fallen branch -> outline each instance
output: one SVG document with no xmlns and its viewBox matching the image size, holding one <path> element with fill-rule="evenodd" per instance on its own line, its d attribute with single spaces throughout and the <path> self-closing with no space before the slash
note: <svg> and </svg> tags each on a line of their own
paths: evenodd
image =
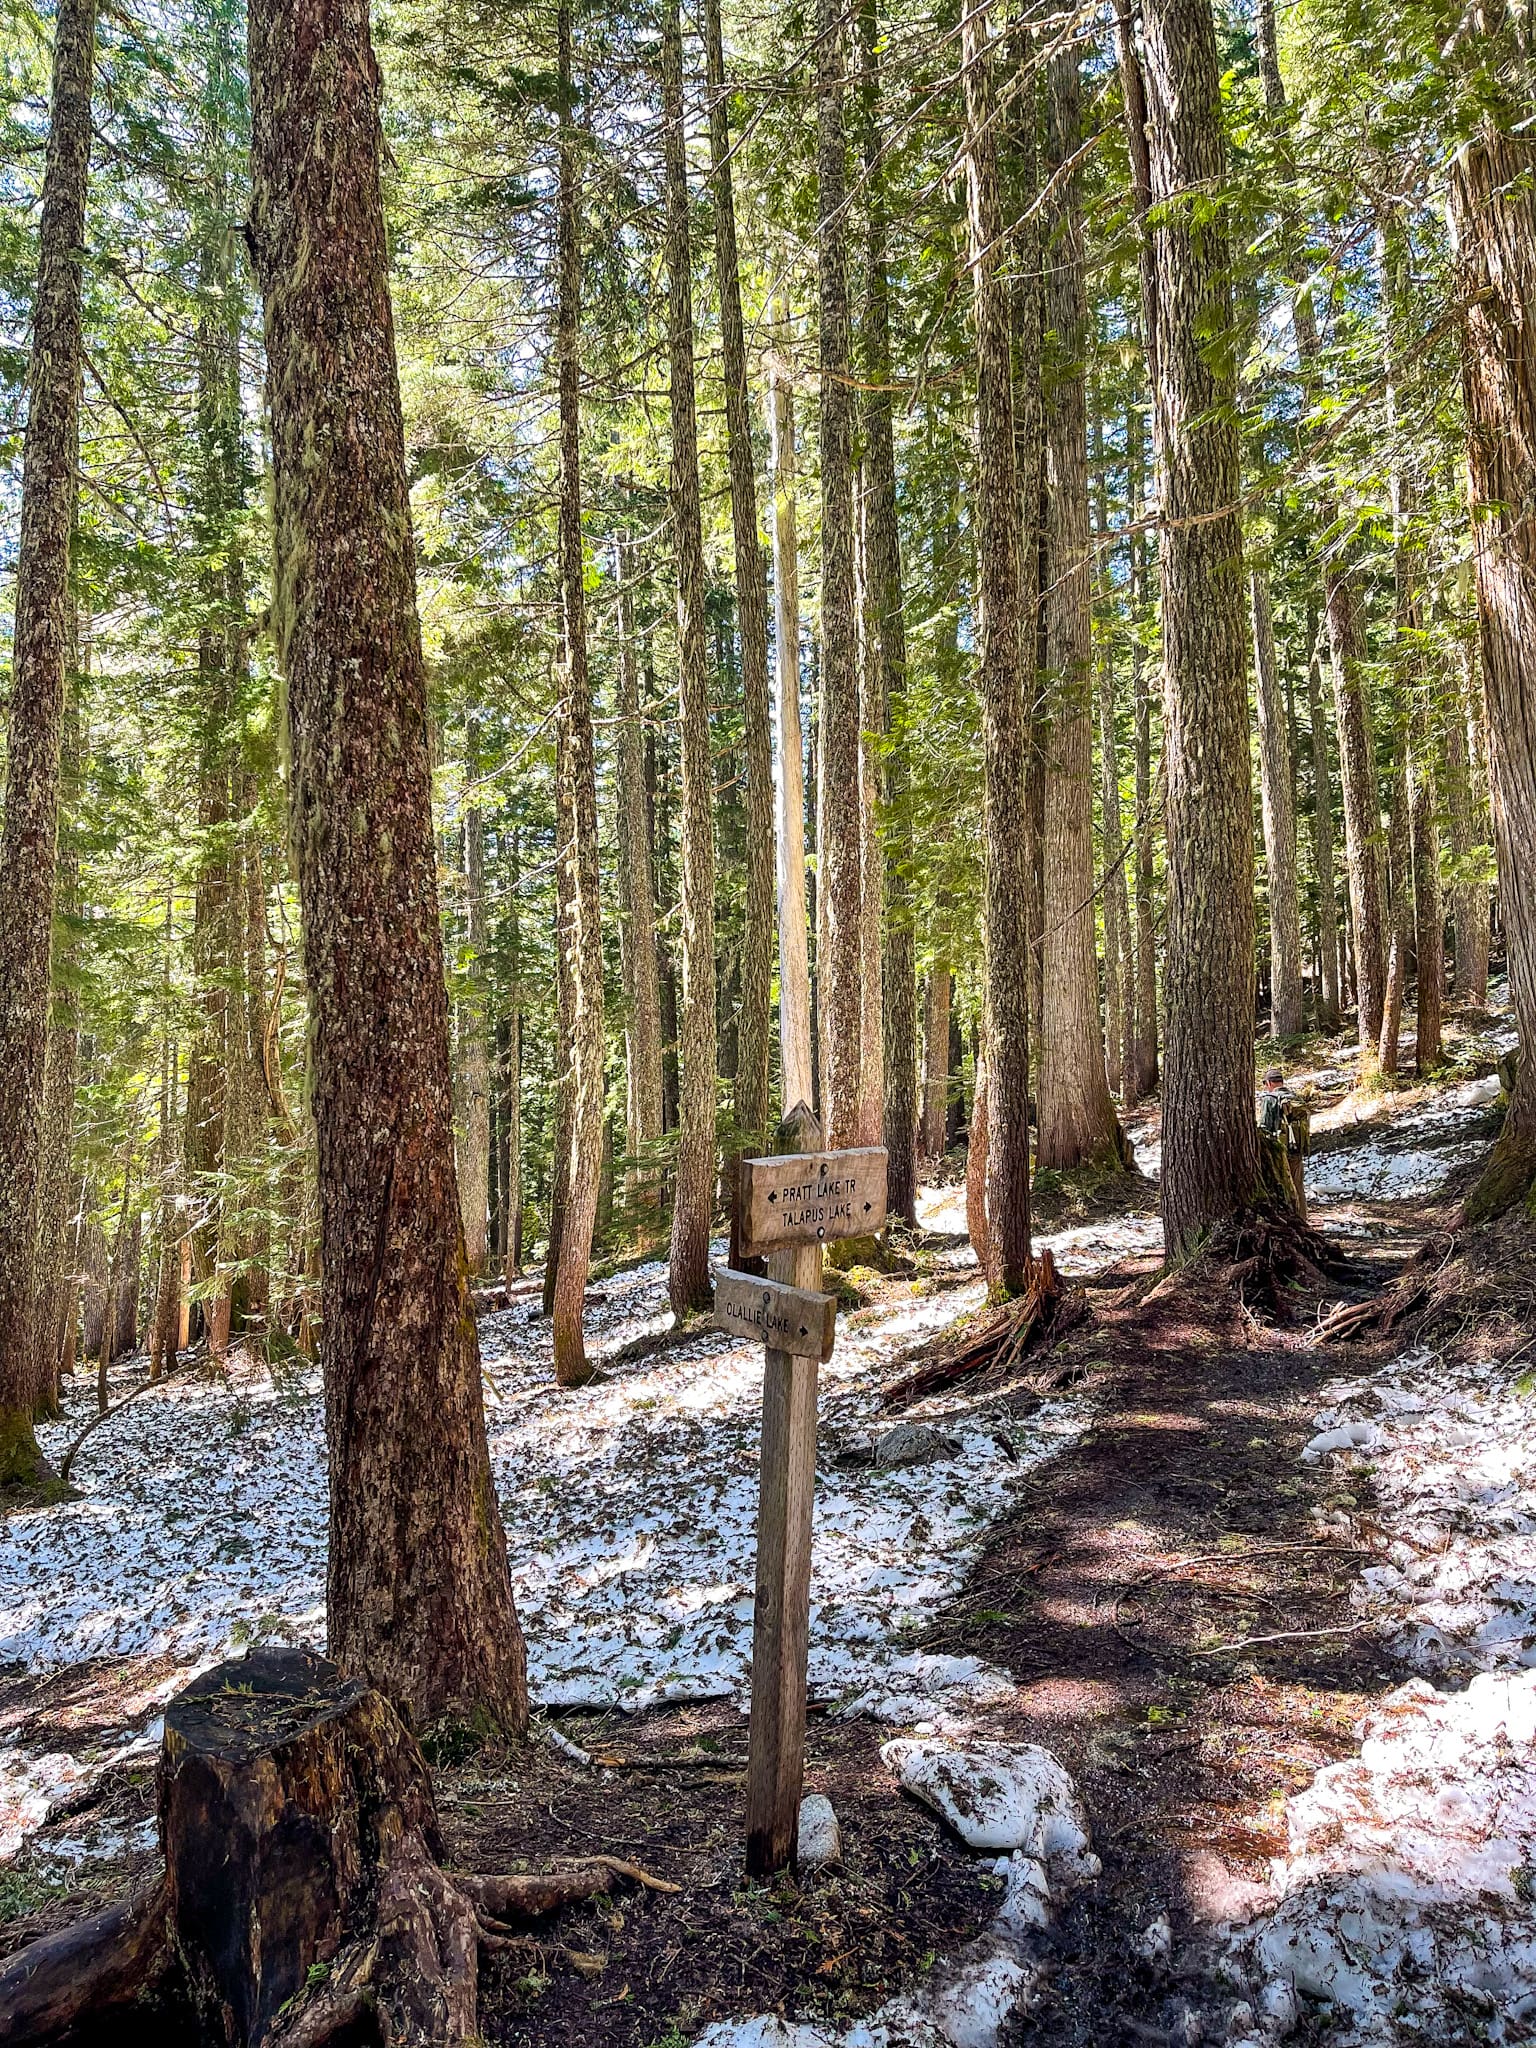
<svg viewBox="0 0 1536 2048">
<path fill-rule="evenodd" d="M 181 1359 L 180 1363 L 158 1377 L 147 1378 L 116 1402 L 96 1414 L 79 1433 L 67 1449 L 59 1465 L 58 1474 L 61 1484 L 67 1484 L 74 1460 L 83 1445 L 96 1430 L 145 1392 L 163 1387 L 195 1366 L 205 1363 L 203 1354 Z"/>
</svg>

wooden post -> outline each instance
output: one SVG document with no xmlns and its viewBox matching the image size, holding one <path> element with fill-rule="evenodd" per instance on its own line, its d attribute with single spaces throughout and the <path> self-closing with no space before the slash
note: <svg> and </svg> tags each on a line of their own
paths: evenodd
<svg viewBox="0 0 1536 2048">
<path fill-rule="evenodd" d="M 768 1348 L 765 1357 L 759 1519 L 747 1792 L 747 1871 L 762 1877 L 794 1863 L 803 1772 L 809 1599 L 819 1360 Z M 817 1290 L 821 1284 L 822 1252 L 819 1244 L 789 1246 L 769 1256 L 769 1278 L 800 1289 Z M 815 1151 L 822 1129 L 810 1109 L 800 1102 L 786 1120 L 786 1151 Z"/>
</svg>

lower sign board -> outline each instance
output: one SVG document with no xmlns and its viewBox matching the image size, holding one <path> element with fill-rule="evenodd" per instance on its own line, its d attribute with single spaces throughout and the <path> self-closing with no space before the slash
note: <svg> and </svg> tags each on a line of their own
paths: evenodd
<svg viewBox="0 0 1536 2048">
<path fill-rule="evenodd" d="M 874 1232 L 882 1227 L 886 1214 L 887 1154 L 885 1148 L 871 1147 L 806 1154 L 743 1159 L 739 1164 L 743 1249 L 754 1255 L 787 1245 L 825 1243 Z"/>
<path fill-rule="evenodd" d="M 715 1272 L 714 1321 L 719 1328 L 738 1336 L 753 1336 L 774 1350 L 826 1361 L 832 1356 L 835 1328 L 835 1296 L 798 1289 L 777 1282 L 723 1268 Z"/>
</svg>

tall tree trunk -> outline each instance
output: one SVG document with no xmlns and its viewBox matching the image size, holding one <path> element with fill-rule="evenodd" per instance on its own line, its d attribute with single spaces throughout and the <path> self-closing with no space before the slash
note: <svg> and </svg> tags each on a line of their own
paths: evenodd
<svg viewBox="0 0 1536 2048">
<path fill-rule="evenodd" d="M 1147 602 L 1147 551 L 1144 533 L 1134 530 L 1131 539 L 1132 677 L 1135 760 L 1135 1094 L 1139 1100 L 1155 1091 L 1159 1083 L 1159 1036 L 1156 963 L 1155 823 L 1153 793 L 1152 703 L 1143 639 Z M 1145 492 L 1142 414 L 1139 407 L 1127 407 L 1127 432 L 1131 476 L 1130 495 L 1133 517 L 1139 525 L 1150 507 Z"/>
<path fill-rule="evenodd" d="M 1081 94 L 1076 47 L 1053 54 L 1049 64 L 1049 149 L 1054 195 L 1047 251 L 1049 356 L 1047 377 L 1048 571 L 1046 606 L 1049 688 L 1046 752 L 1042 1043 L 1040 1047 L 1038 1169 L 1071 1168 L 1088 1161 L 1119 1163 L 1117 1122 L 1107 1083 L 1095 950 L 1096 915 L 1092 827 L 1092 596 L 1085 368 L 1087 316 L 1080 182 L 1066 167 L 1080 143 Z"/>
<path fill-rule="evenodd" d="M 949 1047 L 952 973 L 946 965 L 936 964 L 927 976 L 924 1009 L 924 1090 L 920 1145 L 921 1157 L 932 1162 L 942 1159 L 946 1149 L 949 1100 Z"/>
<path fill-rule="evenodd" d="M 678 563 L 679 722 L 682 771 L 682 984 L 679 1026 L 680 1093 L 678 1146 L 669 1279 L 669 1300 L 677 1320 L 709 1300 L 708 1250 L 714 1186 L 717 1046 L 715 956 L 713 807 L 703 553 L 696 420 L 689 210 L 685 149 L 681 28 L 677 0 L 666 0 L 661 29 L 671 434 L 671 503 Z"/>
<path fill-rule="evenodd" d="M 870 588 L 869 559 L 869 490 L 867 474 L 861 472 L 858 493 L 858 612 L 860 624 L 860 699 L 859 800 L 861 862 L 860 961 L 860 1097 L 858 1143 L 877 1147 L 882 1143 L 885 1095 L 882 986 L 885 864 L 878 826 L 879 754 L 886 728 L 888 709 L 885 668 Z"/>
<path fill-rule="evenodd" d="M 1229 335 L 1233 315 L 1225 221 L 1208 213 L 1203 195 L 1222 189 L 1226 174 L 1216 38 L 1209 0 L 1149 0 L 1145 15 L 1157 282 L 1156 400 L 1162 483 L 1161 572 L 1168 772 L 1168 917 L 1162 1205 L 1167 1253 L 1177 1257 L 1205 1230 L 1252 1203 L 1259 1166 L 1253 1100 L 1254 942 L 1252 818 L 1235 374 L 1230 356 L 1216 354 L 1209 337 Z"/>
<path fill-rule="evenodd" d="M 1298 1036 L 1303 1028 L 1303 995 L 1293 768 L 1286 706 L 1279 676 L 1267 573 L 1260 564 L 1250 566 L 1249 580 L 1261 777 L 1261 798 L 1269 899 L 1271 1014 L 1271 1036 L 1278 1041 Z"/>
<path fill-rule="evenodd" d="M 1463 292 L 1463 389 L 1468 428 L 1468 462 L 1487 713 L 1490 794 L 1512 1002 L 1522 1044 L 1516 1083 L 1502 1135 L 1467 1208 L 1471 1219 L 1491 1214 L 1526 1196 L 1536 1178 L 1536 837 L 1536 146 L 1489 115 L 1452 163 L 1451 206 Z"/>
<path fill-rule="evenodd" d="M 1320 657 L 1314 644 L 1308 659 L 1309 726 L 1313 773 L 1312 851 L 1317 893 L 1318 940 L 1320 961 L 1320 982 L 1317 1023 L 1325 1033 L 1338 1030 L 1341 1018 L 1340 947 L 1339 909 L 1334 870 L 1333 790 L 1329 759 L 1326 717 L 1320 682 Z"/>
<path fill-rule="evenodd" d="M 511 833 L 507 901 L 509 976 L 510 983 L 503 1088 L 505 1141 L 502 1172 L 502 1198 L 505 1220 L 504 1279 L 508 1284 L 522 1276 L 524 1252 L 523 1229 L 524 1199 L 521 1112 L 524 1019 L 521 932 L 521 847 L 519 830 L 515 825 Z"/>
<path fill-rule="evenodd" d="M 783 363 L 775 361 L 770 382 L 770 419 L 773 449 L 774 533 L 777 863 L 777 914 L 779 941 L 782 1112 L 789 1121 L 802 1106 L 809 1114 L 815 1095 L 806 889 L 804 764 L 800 709 L 798 563 L 795 430 L 792 385 Z"/>
<path fill-rule="evenodd" d="M 972 7 L 963 20 L 968 215 L 977 354 L 976 426 L 978 661 L 983 733 L 985 865 L 983 928 L 985 955 L 984 1034 L 986 1066 L 985 1207 L 982 1241 L 973 1247 L 994 1293 L 1015 1294 L 1025 1285 L 1030 1265 L 1028 949 L 1019 942 L 1027 928 L 1026 713 L 1021 673 L 1020 544 L 1010 317 L 1002 269 L 1005 253 L 997 155 L 989 12 L 985 4 Z"/>
<path fill-rule="evenodd" d="M 459 1027 L 462 1128 L 457 1149 L 457 1169 L 467 1262 L 472 1275 L 483 1273 L 487 1260 L 488 1183 L 490 1139 L 490 1044 L 484 817 L 478 805 L 470 804 L 463 819 L 463 859 L 467 936 L 471 967 L 460 1005 Z M 472 744 L 466 762 L 466 774 L 472 778 L 477 770 Z"/>
<path fill-rule="evenodd" d="M 703 24 L 709 98 L 710 143 L 740 651 L 746 779 L 746 872 L 735 1103 L 737 1128 L 757 1146 L 766 1143 L 769 1124 L 769 1054 L 775 906 L 774 812 L 766 570 L 759 526 L 738 258 L 727 95 L 719 0 L 705 0 Z"/>
<path fill-rule="evenodd" d="M 662 1032 L 650 799 L 646 781 L 633 601 L 634 549 L 622 540 L 617 547 L 618 712 L 616 727 L 619 868 L 622 910 L 621 949 L 626 999 L 627 1148 L 632 1158 L 653 1156 L 663 1130 Z M 630 1193 L 648 1215 L 658 1209 L 660 1192 L 653 1165 L 636 1175 Z"/>
<path fill-rule="evenodd" d="M 862 407 L 865 472 L 866 599 L 874 652 L 882 676 L 876 695 L 882 708 L 880 775 L 885 929 L 881 972 L 884 1094 L 881 1138 L 888 1152 L 887 1199 L 889 1214 L 915 1224 L 917 1177 L 917 986 L 911 868 L 913 849 L 906 702 L 907 660 L 892 407 L 885 150 L 878 51 L 879 21 L 875 0 L 862 0 L 857 16 L 861 59 L 862 147 L 866 200 L 866 233 L 861 348 L 866 389 Z"/>
<path fill-rule="evenodd" d="M 1454 995 L 1458 1003 L 1480 1006 L 1486 1004 L 1490 950 L 1490 894 L 1487 882 L 1468 874 L 1487 844 L 1487 828 L 1472 771 L 1469 724 L 1476 716 L 1476 702 L 1481 693 L 1480 652 L 1470 636 L 1463 644 L 1462 675 L 1443 708 L 1440 727 L 1441 756 L 1445 771 L 1448 825 L 1457 879 L 1451 887 L 1451 913 L 1455 939 Z"/>
<path fill-rule="evenodd" d="M 860 722 L 853 474 L 854 405 L 847 275 L 844 12 L 838 0 L 817 0 L 816 49 L 821 492 L 822 496 L 821 710 L 822 803 L 817 819 L 825 855 L 817 876 L 818 909 L 825 916 L 826 944 L 817 959 L 818 1004 L 826 1053 L 821 1090 L 825 1144 L 833 1148 L 855 1142 L 861 1099 L 861 965 L 862 853 L 860 803 Z"/>
<path fill-rule="evenodd" d="M 69 1207 L 73 1182 L 72 1155 L 79 1060 L 80 1003 L 77 985 L 80 947 L 76 932 L 79 915 L 79 852 L 71 817 L 78 809 L 80 758 L 80 694 L 84 677 L 77 607 L 70 603 L 68 623 L 69 661 L 72 677 L 62 719 L 61 802 L 63 813 L 58 845 L 53 972 L 54 991 L 48 1029 L 39 1192 L 32 1404 L 40 1415 L 58 1413 L 58 1383 L 68 1335 L 73 1329 L 76 1285 L 70 1256 Z"/>
<path fill-rule="evenodd" d="M 568 720 L 562 708 L 555 721 L 554 804 L 554 916 L 555 1000 L 554 1095 L 545 1258 L 541 1292 L 541 1313 L 552 1316 L 566 1219 L 573 1147 L 575 995 L 574 982 L 576 959 L 572 936 L 575 913 L 572 895 L 575 873 L 573 850 L 575 834 L 574 802 Z"/>
<path fill-rule="evenodd" d="M 451 1712 L 486 1712 L 513 1730 L 527 1725 L 525 1662 L 488 1450 L 453 1157 L 447 1001 L 431 815 L 427 701 L 381 191 L 379 81 L 363 0 L 253 0 L 249 37 L 253 132 L 250 243 L 263 294 L 274 485 L 278 659 L 287 684 L 293 824 L 313 1032 L 313 1104 L 318 1144 L 324 1374 L 330 1489 L 328 1626 L 331 1654 L 406 1705 L 419 1726 Z"/>
<path fill-rule="evenodd" d="M 81 284 L 96 16 L 95 0 L 62 0 L 56 18 L 49 138 L 44 177 L 25 431 L 4 813 L 0 828 L 0 1487 L 49 1477 L 33 1431 L 34 1311 L 62 730 L 66 689 L 70 544 L 77 498 L 78 416 L 81 377 Z"/>
<path fill-rule="evenodd" d="M 573 116 L 571 0 L 562 0 L 557 13 L 557 87 L 560 99 L 557 349 L 559 392 L 562 726 L 567 751 L 571 815 L 567 893 L 571 1003 L 569 1147 L 565 1208 L 552 1306 L 554 1369 L 560 1386 L 580 1386 L 592 1376 L 584 1351 L 582 1316 L 602 1174 L 605 1106 L 603 964 L 599 893 L 597 800 L 592 693 L 587 647 L 580 469 L 579 334 L 581 291 L 579 142 Z"/>
<path fill-rule="evenodd" d="M 1119 772 L 1117 678 L 1108 573 L 1108 492 L 1103 439 L 1102 407 L 1094 410 L 1095 512 L 1102 566 L 1095 572 L 1095 598 L 1103 613 L 1103 639 L 1099 667 L 1099 732 L 1101 831 L 1103 854 L 1102 894 L 1105 940 L 1104 961 L 1106 1068 L 1111 1095 L 1131 1099 L 1134 1058 L 1134 977 L 1130 951 L 1129 906 Z"/>
</svg>

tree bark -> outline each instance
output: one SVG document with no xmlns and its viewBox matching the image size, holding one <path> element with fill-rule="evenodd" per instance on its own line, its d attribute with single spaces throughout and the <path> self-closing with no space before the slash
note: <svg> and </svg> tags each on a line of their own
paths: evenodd
<svg viewBox="0 0 1536 2048">
<path fill-rule="evenodd" d="M 767 1142 L 769 1122 L 769 1057 L 775 904 L 774 812 L 766 570 L 759 526 L 736 230 L 727 91 L 719 0 L 705 0 L 703 26 L 709 96 L 710 144 L 739 635 L 746 776 L 746 874 L 735 1100 L 737 1127 L 755 1150 Z"/>
<path fill-rule="evenodd" d="M 603 1151 L 605 1037 L 594 727 L 585 615 L 585 571 L 581 505 L 579 365 L 581 292 L 579 140 L 573 117 L 571 0 L 562 0 L 557 12 L 557 87 L 560 97 L 557 349 L 559 393 L 560 500 L 559 519 L 563 732 L 567 752 L 572 831 L 566 848 L 571 1029 L 566 1199 L 552 1305 L 554 1366 L 558 1384 L 583 1385 L 591 1376 L 584 1349 L 582 1317 L 597 1212 Z"/>
<path fill-rule="evenodd" d="M 818 1006 L 826 1055 L 821 1076 L 822 1119 L 828 1148 L 855 1143 L 861 1100 L 861 966 L 862 854 L 860 803 L 860 728 L 853 476 L 853 397 L 847 274 L 844 15 L 839 0 L 816 0 L 816 49 L 821 492 L 822 496 L 821 712 L 822 803 L 817 819 L 825 857 L 817 876 L 818 910 L 825 918 L 826 942 L 817 959 Z"/>
<path fill-rule="evenodd" d="M 1156 403 L 1162 482 L 1161 573 L 1168 773 L 1167 825 L 1168 909 L 1162 1206 L 1168 1255 L 1176 1258 L 1207 1229 L 1252 1204 L 1259 1182 L 1253 1102 L 1254 942 L 1252 821 L 1235 368 L 1228 347 L 1232 318 L 1228 247 L 1222 217 L 1207 214 L 1202 196 L 1222 189 L 1226 173 L 1216 40 L 1209 0 L 1149 0 L 1145 15 L 1157 296 Z"/>
<path fill-rule="evenodd" d="M 81 295 L 96 15 L 95 0 L 61 0 L 55 27 L 50 125 L 44 176 L 25 429 L 4 811 L 0 826 L 0 1487 L 34 1483 L 50 1476 L 32 1428 L 36 1268 L 62 736 L 66 688 L 70 546 L 77 498 L 78 424 L 82 360 Z"/>
<path fill-rule="evenodd" d="M 714 1187 L 717 1047 L 715 953 L 713 811 L 703 553 L 696 423 L 689 208 L 685 153 L 681 28 L 677 0 L 666 0 L 661 23 L 671 439 L 671 504 L 678 560 L 679 717 L 682 773 L 682 982 L 679 1027 L 679 1130 L 668 1295 L 678 1321 L 710 1298 L 708 1251 Z"/>
<path fill-rule="evenodd" d="M 1021 668 L 1024 622 L 1021 616 L 1019 505 L 1013 407 L 1012 336 L 1002 266 L 1005 256 L 992 79 L 993 39 L 985 3 L 963 17 L 968 223 L 977 354 L 976 425 L 978 664 L 983 734 L 985 869 L 983 920 L 985 992 L 983 1032 L 986 1050 L 985 1203 L 981 1242 L 972 1241 L 992 1292 L 1012 1295 L 1026 1286 L 1030 1263 L 1028 948 L 1019 942 L 1027 930 L 1026 713 Z M 972 1113 L 972 1146 L 980 1119 Z"/>
<path fill-rule="evenodd" d="M 447 1004 L 430 801 L 428 718 L 381 190 L 379 79 L 363 0 L 253 0 L 248 29 L 253 133 L 250 244 L 264 299 L 274 487 L 278 661 L 288 689 L 292 813 L 313 1034 L 313 1103 L 318 1145 L 324 1377 L 330 1489 L 329 1645 L 342 1665 L 365 1674 L 423 1725 L 446 1713 L 483 1711 L 514 1730 L 526 1725 L 525 1663 L 488 1451 L 453 1158 Z"/>
<path fill-rule="evenodd" d="M 1108 497 L 1101 409 L 1097 409 L 1094 424 L 1095 472 L 1095 515 L 1104 566 L 1095 572 L 1095 596 L 1104 618 L 1098 685 L 1103 918 L 1104 922 L 1105 1062 L 1111 1096 L 1127 1100 L 1133 1095 L 1135 988 L 1130 942 L 1129 894 L 1125 869 L 1126 852 L 1120 792 L 1118 733 L 1119 708 L 1114 636 L 1108 606 L 1107 538 L 1109 530 Z"/>
<path fill-rule="evenodd" d="M 1268 579 L 1262 565 L 1251 565 L 1249 578 L 1261 778 L 1261 798 L 1269 899 L 1271 1014 L 1271 1037 L 1278 1041 L 1298 1036 L 1303 1028 L 1303 995 L 1293 768 L 1286 708 L 1278 670 Z"/>
<path fill-rule="evenodd" d="M 1481 642 L 1487 709 L 1490 794 L 1512 1003 L 1520 1034 L 1521 1057 L 1503 1132 L 1467 1207 L 1470 1219 L 1491 1215 L 1525 1197 L 1536 1180 L 1536 859 L 1536 530 L 1536 146 L 1497 123 L 1490 112 L 1452 163 L 1451 205 L 1465 310 L 1462 359 Z"/>
<path fill-rule="evenodd" d="M 1051 238 L 1046 251 L 1048 348 L 1046 445 L 1048 500 L 1046 608 L 1049 687 L 1046 750 L 1042 1042 L 1040 1050 L 1037 1170 L 1069 1168 L 1088 1162 L 1119 1163 L 1118 1128 L 1106 1077 L 1095 946 L 1096 911 L 1092 823 L 1092 596 L 1085 368 L 1087 311 L 1080 181 L 1065 168 L 1080 143 L 1081 93 L 1076 47 L 1054 53 L 1049 62 L 1049 158 L 1052 168 Z"/>
</svg>

